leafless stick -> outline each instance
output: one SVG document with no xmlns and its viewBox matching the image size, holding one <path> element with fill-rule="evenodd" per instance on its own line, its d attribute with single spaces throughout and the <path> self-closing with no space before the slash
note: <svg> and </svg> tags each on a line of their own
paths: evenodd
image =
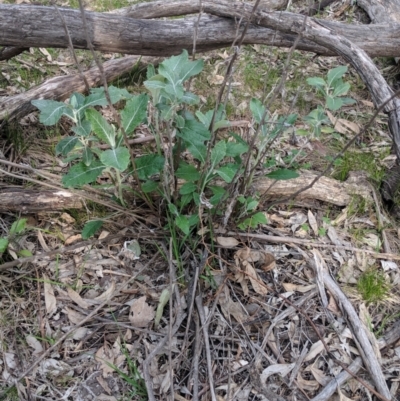
<svg viewBox="0 0 400 401">
<path fill-rule="evenodd" d="M 195 300 L 200 319 L 202 326 L 204 342 L 204 346 L 206 354 L 208 373 L 209 384 L 210 388 L 211 398 L 212 401 L 217 401 L 215 393 L 213 376 L 213 372 L 211 360 L 210 343 L 209 345 L 208 328 L 207 319 L 204 313 L 204 308 L 202 302 L 202 295 L 198 295 Z"/>
<path fill-rule="evenodd" d="M 366 253 L 377 259 L 385 259 L 400 260 L 400 255 L 396 254 L 378 253 L 374 251 L 349 246 L 326 244 L 319 243 L 312 240 L 304 240 L 299 238 L 289 237 L 284 237 L 274 236 L 263 234 L 254 234 L 238 232 L 228 232 L 227 235 L 232 236 L 236 236 L 250 240 L 255 239 L 261 241 L 276 243 L 287 244 L 309 245 L 315 247 L 321 248 L 336 249 L 341 249 L 350 251 L 355 252 L 361 252 Z"/>
<path fill-rule="evenodd" d="M 57 5 L 53 4 L 62 22 L 68 41 L 68 45 L 72 56 L 78 69 L 80 75 L 85 85 L 86 89 L 86 90 L 89 94 L 90 88 L 90 86 L 88 82 L 81 66 L 78 60 L 75 50 L 73 46 L 72 40 L 67 26 L 63 15 L 60 12 Z"/>
</svg>

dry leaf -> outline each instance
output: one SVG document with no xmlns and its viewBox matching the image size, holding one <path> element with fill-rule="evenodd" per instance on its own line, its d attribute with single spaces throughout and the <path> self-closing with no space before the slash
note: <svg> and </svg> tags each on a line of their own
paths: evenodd
<svg viewBox="0 0 400 401">
<path fill-rule="evenodd" d="M 353 133 L 359 134 L 360 129 L 359 125 L 353 122 L 346 120 L 347 119 L 335 118 L 327 109 L 326 111 L 328 116 L 335 130 L 340 133 L 346 135 Z"/>
<path fill-rule="evenodd" d="M 330 382 L 331 378 L 325 375 L 323 371 L 315 367 L 314 365 L 315 364 L 311 365 L 310 370 L 316 380 L 320 385 L 325 386 Z"/>
<path fill-rule="evenodd" d="M 309 210 L 307 215 L 309 224 L 313 231 L 315 236 L 318 236 L 318 226 L 317 221 L 313 213 Z"/>
<path fill-rule="evenodd" d="M 114 355 L 112 350 L 109 344 L 105 344 L 96 352 L 95 357 L 96 361 L 100 363 L 100 369 L 101 369 L 103 373 L 103 377 L 105 378 L 110 374 L 114 372 L 113 366 L 109 366 L 114 364 Z"/>
<path fill-rule="evenodd" d="M 305 293 L 315 288 L 315 284 L 310 285 L 306 286 L 289 283 L 282 283 L 283 286 L 285 290 L 289 292 L 296 291 L 303 293 Z"/>
<path fill-rule="evenodd" d="M 72 235 L 66 239 L 65 243 L 63 244 L 66 246 L 71 244 L 76 241 L 81 240 L 82 238 L 81 234 L 76 234 L 78 235 Z"/>
<path fill-rule="evenodd" d="M 231 315 L 236 321 L 240 323 L 244 322 L 247 318 L 241 307 L 239 303 L 234 302 L 230 297 L 228 288 L 225 286 L 219 297 L 218 302 L 221 308 L 221 310 L 227 320 L 230 321 Z"/>
<path fill-rule="evenodd" d="M 321 353 L 324 349 L 324 346 L 321 340 L 319 340 L 311 346 L 310 351 L 309 351 L 304 359 L 304 362 L 310 361 L 311 360 Z"/>
<path fill-rule="evenodd" d="M 239 241 L 232 237 L 216 237 L 216 240 L 218 244 L 225 248 L 231 248 L 236 247 L 239 243 Z"/>
<path fill-rule="evenodd" d="M 65 309 L 67 313 L 69 321 L 73 324 L 79 324 L 86 316 L 70 308 L 66 307 Z"/>
<path fill-rule="evenodd" d="M 112 392 L 105 379 L 101 376 L 97 376 L 96 379 L 97 381 L 107 394 L 111 394 L 111 392 Z"/>
<path fill-rule="evenodd" d="M 290 363 L 292 364 L 279 364 L 271 365 L 264 369 L 260 375 L 260 380 L 262 384 L 266 384 L 265 383 L 268 378 L 269 377 L 274 374 L 278 374 L 283 377 L 284 377 L 289 373 L 291 372 L 295 365 L 295 363 Z"/>
<path fill-rule="evenodd" d="M 88 333 L 88 329 L 84 327 L 81 327 L 77 329 L 72 333 L 72 338 L 75 340 L 79 341 L 83 339 L 86 335 Z"/>
<path fill-rule="evenodd" d="M 266 288 L 265 284 L 264 286 L 262 281 L 257 274 L 254 268 L 250 263 L 246 262 L 243 263 L 245 270 L 245 272 L 250 280 L 250 281 L 255 292 L 256 292 L 261 295 L 266 295 L 268 292 L 267 286 Z"/>
<path fill-rule="evenodd" d="M 115 289 L 115 283 L 116 282 L 112 281 L 110 286 L 105 292 L 98 296 L 94 298 L 94 300 L 100 303 L 101 303 L 109 299 L 111 299 L 111 295 L 114 293 Z"/>
<path fill-rule="evenodd" d="M 266 272 L 274 269 L 276 265 L 275 258 L 272 254 L 267 252 L 263 252 L 263 257 L 262 264 L 260 267 L 262 270 Z"/>
<path fill-rule="evenodd" d="M 309 392 L 313 392 L 317 391 L 320 386 L 318 382 L 314 380 L 311 381 L 303 379 L 300 373 L 297 376 L 297 385 L 303 390 Z"/>
<path fill-rule="evenodd" d="M 34 336 L 30 335 L 29 334 L 26 338 L 27 344 L 34 349 L 33 355 L 39 355 L 43 350 L 43 348 L 41 344 Z"/>
<path fill-rule="evenodd" d="M 46 311 L 49 317 L 51 317 L 56 311 L 57 310 L 56 299 L 53 288 L 49 281 L 50 281 L 48 277 L 44 274 L 43 273 L 44 289 L 45 303 L 46 307 Z"/>
<path fill-rule="evenodd" d="M 333 313 L 337 316 L 340 316 L 341 313 L 339 308 L 338 307 L 337 303 L 334 297 L 330 294 L 329 298 L 329 302 L 327 308 L 327 309 Z"/>
<path fill-rule="evenodd" d="M 40 367 L 41 372 L 44 376 L 49 375 L 56 377 L 57 376 L 64 376 L 66 375 L 72 377 L 74 373 L 74 372 L 70 365 L 62 361 L 50 358 L 41 362 Z"/>
<path fill-rule="evenodd" d="M 75 291 L 72 288 L 68 287 L 67 290 L 68 294 L 72 301 L 73 301 L 79 306 L 84 309 L 88 309 L 90 306 L 90 304 L 86 301 Z"/>
<path fill-rule="evenodd" d="M 131 305 L 129 317 L 130 322 L 135 326 L 140 327 L 145 327 L 153 320 L 155 316 L 155 312 L 153 307 L 152 307 L 146 303 L 146 295 L 139 298 Z"/>
</svg>

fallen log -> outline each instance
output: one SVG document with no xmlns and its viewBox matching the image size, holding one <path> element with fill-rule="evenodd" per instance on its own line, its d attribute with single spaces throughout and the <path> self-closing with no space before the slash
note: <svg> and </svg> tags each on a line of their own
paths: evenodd
<svg viewBox="0 0 400 401">
<path fill-rule="evenodd" d="M 44 191 L 13 189 L 7 189 L 0 192 L 0 212 L 9 211 L 18 211 L 22 210 L 25 213 L 33 213 L 41 211 L 52 211 L 70 208 L 82 208 L 82 198 L 78 195 L 65 190 L 48 190 Z M 350 182 L 340 182 L 334 179 L 327 177 L 321 177 L 313 186 L 296 197 L 296 199 L 301 201 L 310 200 L 314 201 L 316 200 L 343 207 L 349 204 L 355 195 L 361 196 L 368 202 L 372 202 L 372 197 L 368 185 L 364 185 L 359 181 L 357 185 Z M 289 197 L 312 182 L 316 178 L 316 174 L 305 170 L 298 178 L 285 181 L 276 181 L 265 177 L 255 180 L 253 185 L 256 192 L 263 193 L 268 190 L 268 199 L 275 199 L 285 197 Z"/>
<path fill-rule="evenodd" d="M 181 53 L 182 49 L 193 50 L 193 36 L 197 24 L 196 48 L 199 53 L 225 47 L 230 47 L 245 26 L 243 16 L 225 13 L 217 18 L 202 14 L 201 19 L 193 18 L 164 21 L 135 19 L 128 16 L 136 15 L 123 10 L 124 15 L 86 12 L 90 38 L 96 51 L 155 56 L 168 56 Z M 68 41 L 63 23 L 53 8 L 44 6 L 0 4 L 0 42 L 0 46 L 68 48 Z M 309 18 L 310 23 L 321 24 L 331 31 L 343 36 L 372 56 L 396 56 L 400 47 L 399 24 L 355 25 Z M 285 32 L 271 27 L 261 26 L 255 21 L 255 25 L 250 25 L 244 39 L 243 44 L 262 44 L 280 47 L 291 47 L 297 36 L 295 30 Z M 59 8 L 71 37 L 73 46 L 78 49 L 88 49 L 80 11 L 75 9 Z M 297 49 L 309 51 L 326 56 L 338 55 L 335 50 L 316 43 L 313 39 L 304 37 L 297 45 Z M 268 12 L 271 18 L 279 19 L 294 27 L 302 25 L 304 16 L 287 12 Z M 213 3 L 204 1 L 201 6 L 204 12 L 218 15 L 218 9 L 224 6 L 224 2 Z M 199 11 L 199 5 L 189 0 L 180 2 L 182 9 L 194 13 Z M 174 15 L 176 8 L 173 3 L 164 2 L 163 14 Z M 251 10 L 252 6 L 247 4 Z"/>
</svg>

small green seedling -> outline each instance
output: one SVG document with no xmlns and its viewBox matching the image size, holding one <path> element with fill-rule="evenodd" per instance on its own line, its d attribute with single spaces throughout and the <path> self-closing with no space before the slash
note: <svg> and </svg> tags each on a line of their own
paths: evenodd
<svg viewBox="0 0 400 401">
<path fill-rule="evenodd" d="M 0 256 L 1 258 L 6 251 L 15 259 L 19 257 L 28 257 L 33 255 L 28 249 L 23 249 L 17 250 L 19 247 L 14 245 L 17 244 L 17 238 L 25 232 L 27 228 L 27 218 L 23 218 L 15 221 L 12 225 L 7 236 L 0 237 Z"/>
<path fill-rule="evenodd" d="M 357 289 L 365 302 L 368 304 L 374 303 L 375 304 L 384 300 L 389 296 L 391 287 L 386 278 L 384 274 L 376 269 L 369 269 L 363 273 L 358 280 L 357 285 Z"/>
</svg>

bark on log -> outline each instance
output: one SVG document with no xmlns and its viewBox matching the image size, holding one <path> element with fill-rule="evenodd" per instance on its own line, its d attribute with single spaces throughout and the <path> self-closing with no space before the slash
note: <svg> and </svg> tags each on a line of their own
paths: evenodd
<svg viewBox="0 0 400 401">
<path fill-rule="evenodd" d="M 74 75 L 62 76 L 49 79 L 42 84 L 20 94 L 0 99 L 0 120 L 5 119 L 11 120 L 20 118 L 37 109 L 31 104 L 31 100 L 38 99 L 50 99 L 62 101 L 66 99 L 74 92 L 84 93 L 86 89 L 84 83 L 79 73 Z M 157 63 L 158 60 L 152 57 L 127 56 L 123 58 L 107 61 L 103 65 L 105 76 L 108 82 L 113 80 L 125 73 L 131 71 L 137 64 L 139 69 L 148 63 Z M 100 71 L 96 66 L 84 73 L 90 87 L 95 87 L 102 84 Z M 139 59 L 141 63 L 138 65 Z"/>
<path fill-rule="evenodd" d="M 91 12 L 86 12 L 90 36 L 95 50 L 128 54 L 167 56 L 180 53 L 184 48 L 191 52 L 193 45 L 193 39 L 197 18 L 166 21 L 138 20 L 115 14 L 106 14 Z M 0 28 L 0 46 L 68 48 L 68 43 L 63 25 L 53 8 L 42 6 L 10 5 L 0 4 Z M 310 18 L 311 23 L 323 23 L 324 27 L 345 37 L 372 56 L 400 56 L 400 26 L 396 24 L 364 25 L 353 25 Z M 240 15 L 233 15 L 225 12 L 223 16 L 229 18 L 219 18 L 202 15 L 198 24 L 196 46 L 198 52 L 231 46 L 244 27 L 244 22 L 238 27 L 237 21 L 243 21 Z M 255 21 L 255 25 L 250 25 L 243 44 L 263 44 L 280 47 L 291 47 L 297 35 L 295 30 L 283 32 L 277 29 L 266 26 L 262 27 Z M 75 48 L 82 49 L 88 48 L 79 10 L 60 8 Z M 325 56 L 337 54 L 334 49 L 322 46 L 305 37 L 296 45 L 299 50 L 311 51 Z M 303 16 L 286 12 L 269 12 L 272 18 L 280 19 L 290 25 L 297 26 L 303 22 Z M 199 6 L 191 0 L 182 1 L 179 16 L 183 10 L 193 13 L 198 12 Z M 203 2 L 203 12 L 218 14 L 215 10 L 222 4 L 209 4 L 212 2 Z M 163 13 L 170 15 L 176 14 L 175 3 L 163 2 Z M 251 9 L 252 5 L 246 5 Z"/>
<path fill-rule="evenodd" d="M 83 201 L 76 195 L 66 190 L 51 191 L 48 190 L 42 191 L 22 189 L 14 189 L 3 189 L 0 193 L 0 211 L 3 212 L 7 211 L 27 213 L 32 213 L 53 211 L 57 210 L 83 208 Z"/>
<path fill-rule="evenodd" d="M 18 211 L 22 210 L 25 213 L 33 213 L 43 211 L 61 210 L 68 208 L 82 208 L 82 202 L 78 195 L 73 194 L 67 191 L 54 191 L 48 190 L 44 191 L 22 190 L 7 189 L 0 192 L 0 212 L 9 211 Z M 342 207 L 348 205 L 355 195 L 361 196 L 369 202 L 373 202 L 369 187 L 359 182 L 357 185 L 350 183 L 343 183 L 328 177 L 321 177 L 314 185 L 313 187 L 301 193 L 296 199 L 299 200 L 317 200 Z M 315 179 L 316 174 L 306 171 L 301 174 L 298 178 L 286 181 L 277 181 L 266 178 L 260 178 L 254 182 L 254 188 L 256 192 L 263 193 L 268 190 L 269 199 L 273 199 L 291 196 L 300 189 L 306 186 Z"/>
</svg>

